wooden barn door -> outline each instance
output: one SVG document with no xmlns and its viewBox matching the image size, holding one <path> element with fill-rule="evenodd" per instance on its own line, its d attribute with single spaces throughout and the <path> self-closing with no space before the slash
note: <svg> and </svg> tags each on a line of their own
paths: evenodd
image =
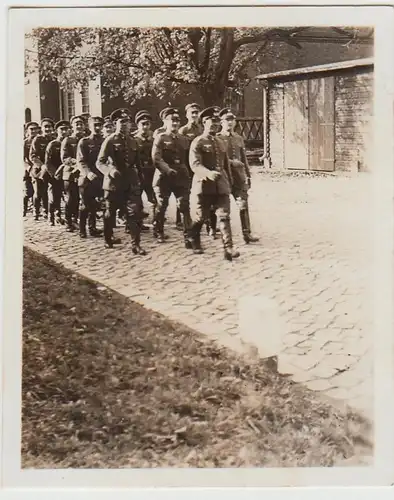
<svg viewBox="0 0 394 500">
<path fill-rule="evenodd" d="M 317 171 L 333 171 L 335 167 L 334 128 L 334 77 L 327 77 L 317 79 L 309 80 L 308 90 L 309 110 L 309 169 Z"/>
<path fill-rule="evenodd" d="M 334 76 L 316 79 L 288 82 L 284 84 L 284 163 L 286 169 L 333 171 L 335 167 L 334 130 Z"/>
<path fill-rule="evenodd" d="M 295 81 L 284 83 L 284 158 L 285 168 L 290 169 L 309 169 L 309 160 L 308 153 L 309 149 L 308 118 L 308 80 Z"/>
</svg>

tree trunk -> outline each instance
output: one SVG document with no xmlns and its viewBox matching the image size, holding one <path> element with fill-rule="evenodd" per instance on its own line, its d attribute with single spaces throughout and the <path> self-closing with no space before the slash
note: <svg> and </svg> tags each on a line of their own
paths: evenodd
<svg viewBox="0 0 394 500">
<path fill-rule="evenodd" d="M 218 82 L 215 84 L 206 84 L 202 87 L 200 89 L 201 96 L 206 107 L 212 106 L 216 105 L 222 107 L 226 88 Z"/>
</svg>

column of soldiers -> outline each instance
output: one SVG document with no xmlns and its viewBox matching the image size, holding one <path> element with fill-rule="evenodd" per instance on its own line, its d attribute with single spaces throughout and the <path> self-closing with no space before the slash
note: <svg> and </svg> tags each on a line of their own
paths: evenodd
<svg viewBox="0 0 394 500">
<path fill-rule="evenodd" d="M 243 139 L 235 132 L 236 116 L 229 108 L 210 107 L 202 110 L 198 104 L 192 103 L 185 107 L 187 123 L 181 127 L 181 117 L 178 109 L 171 107 L 164 108 L 159 115 L 163 123 L 161 127 L 152 132 L 152 115 L 146 110 L 139 111 L 134 118 L 137 129 L 132 133 L 132 114 L 126 109 L 118 109 L 105 118 L 83 114 L 55 123 L 49 118 L 43 118 L 40 124 L 31 121 L 25 125 L 24 155 L 24 191 L 23 216 L 27 216 L 30 199 L 32 202 L 34 219 L 46 218 L 51 226 L 62 225 L 69 232 L 79 231 L 80 238 L 103 237 L 106 249 L 122 243 L 114 234 L 114 229 L 123 217 L 126 232 L 130 234 L 132 253 L 140 255 L 147 254 L 141 244 L 141 233 L 150 229 L 143 223 L 147 217 L 151 217 L 154 237 L 158 244 L 165 243 L 168 237 L 165 231 L 166 214 L 171 194 L 175 197 L 177 206 L 176 227 L 182 231 L 184 246 L 197 254 L 202 254 L 201 231 L 205 223 L 209 235 L 214 239 L 219 231 L 223 245 L 224 257 L 230 261 L 240 255 L 233 245 L 230 217 L 230 199 L 232 195 L 238 206 L 243 236 L 245 243 L 257 242 L 258 238 L 252 235 L 248 202 L 248 191 L 251 186 L 251 177 Z M 152 210 L 151 214 L 145 211 L 142 200 L 144 192 Z M 97 229 L 96 222 L 102 212 L 103 231 Z M 196 206 L 195 214 L 191 216 L 190 201 Z"/>
</svg>

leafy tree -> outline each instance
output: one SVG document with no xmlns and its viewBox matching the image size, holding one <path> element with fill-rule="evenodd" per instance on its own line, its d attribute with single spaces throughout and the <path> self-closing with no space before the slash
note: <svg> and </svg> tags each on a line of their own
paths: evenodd
<svg viewBox="0 0 394 500">
<path fill-rule="evenodd" d="M 30 35 L 37 43 L 39 54 L 38 62 L 41 78 L 58 80 L 62 88 L 75 87 L 101 75 L 105 93 L 111 97 L 121 94 L 131 103 L 147 95 L 155 95 L 160 98 L 166 95 L 174 97 L 180 92 L 197 92 L 205 105 L 222 104 L 227 87 L 241 88 L 248 82 L 247 69 L 249 64 L 258 59 L 275 57 L 275 47 L 278 42 L 302 48 L 297 40 L 309 27 L 265 28 L 214 28 L 208 27 L 186 28 L 82 28 L 64 29 L 54 28 L 33 30 Z M 37 53 L 28 49 L 26 53 L 27 75 L 33 59 L 37 59 Z M 357 36 L 356 30 L 333 28 L 339 33 Z"/>
<path fill-rule="evenodd" d="M 250 29 L 201 27 L 188 29 L 152 28 L 143 29 L 135 28 L 84 28 L 62 29 L 57 28 L 35 29 L 29 35 L 36 43 L 37 51 L 26 49 L 26 76 L 34 67 L 34 62 L 39 64 L 40 78 L 45 79 L 56 79 L 62 88 L 71 88 L 85 83 L 94 77 L 101 76 L 105 87 L 109 89 L 111 97 L 121 93 L 130 103 L 146 95 L 175 96 L 181 91 L 197 91 L 205 105 L 222 102 L 227 86 L 241 86 L 246 79 L 246 70 L 249 63 L 258 55 L 269 49 L 274 41 L 282 41 L 300 47 L 291 37 L 303 28 Z"/>
</svg>

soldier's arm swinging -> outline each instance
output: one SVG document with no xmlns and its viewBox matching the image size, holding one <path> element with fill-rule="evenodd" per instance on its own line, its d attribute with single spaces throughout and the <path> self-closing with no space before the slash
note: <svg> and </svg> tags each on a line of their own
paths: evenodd
<svg viewBox="0 0 394 500">
<path fill-rule="evenodd" d="M 51 140 L 46 149 L 45 156 L 45 163 L 48 174 L 53 178 L 56 173 L 56 169 L 57 170 L 56 166 L 53 165 L 53 155 L 54 145 Z"/>
<path fill-rule="evenodd" d="M 79 170 L 82 175 L 87 176 L 91 171 L 88 162 L 88 157 L 89 153 L 88 142 L 84 137 L 78 143 L 77 147 L 76 156 L 77 165 Z"/>
<path fill-rule="evenodd" d="M 169 166 L 164 160 L 163 157 L 162 148 L 163 140 L 161 135 L 157 135 L 153 142 L 152 151 L 152 157 L 153 165 L 161 172 L 168 175 L 172 173 L 172 169 Z"/>
<path fill-rule="evenodd" d="M 194 174 L 196 174 L 198 178 L 203 179 L 208 179 L 211 171 L 204 166 L 202 161 L 202 157 L 199 146 L 198 139 L 199 138 L 195 138 L 192 142 L 189 153 L 189 163 L 190 167 Z"/>
<path fill-rule="evenodd" d="M 43 164 L 39 156 L 38 145 L 38 141 L 40 140 L 40 136 L 38 136 L 33 139 L 30 149 L 29 158 L 31 162 L 35 167 L 40 168 L 41 168 L 42 164 Z"/>
<path fill-rule="evenodd" d="M 104 175 L 108 175 L 112 177 L 117 174 L 114 172 L 119 172 L 116 165 L 113 163 L 114 159 L 112 151 L 112 144 L 111 137 L 107 137 L 102 144 L 97 158 L 96 166 L 99 171 Z M 113 161 L 108 161 L 111 159 Z"/>
</svg>

